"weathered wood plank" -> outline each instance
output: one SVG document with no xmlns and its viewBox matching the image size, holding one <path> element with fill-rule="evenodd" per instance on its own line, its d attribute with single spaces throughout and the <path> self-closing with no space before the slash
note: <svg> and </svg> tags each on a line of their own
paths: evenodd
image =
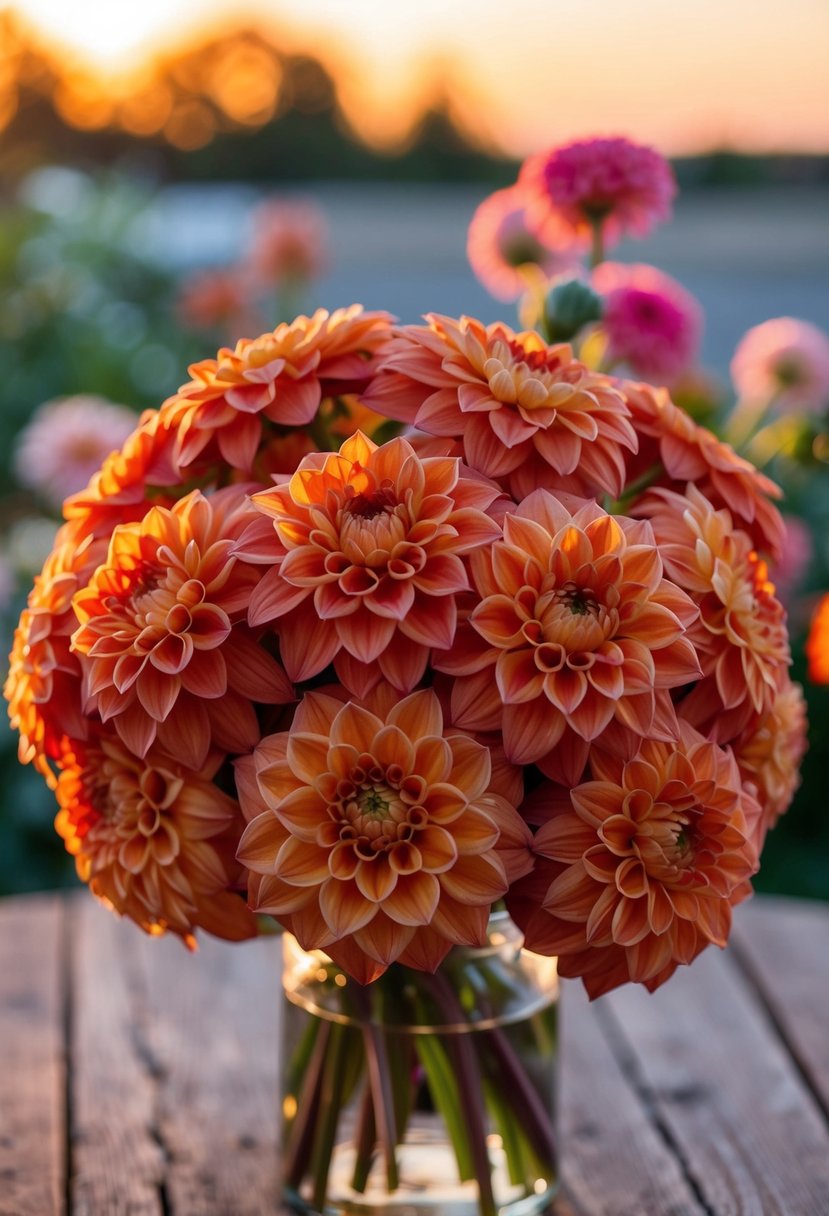
<svg viewBox="0 0 829 1216">
<path fill-rule="evenodd" d="M 61 967 L 64 917 L 63 901 L 57 896 L 31 896 L 0 903 L 0 1216 L 60 1216 L 64 1211 L 65 1108 L 64 979 Z"/>
<path fill-rule="evenodd" d="M 709 1211 L 717 1216 L 810 1216 L 829 1211 L 829 1129 L 796 1066 L 731 958 L 712 948 L 652 997 L 637 985 L 621 989 L 607 997 L 619 1051 L 668 1134 Z"/>
<path fill-rule="evenodd" d="M 829 905 L 768 897 L 750 900 L 736 919 L 734 938 L 737 959 L 764 1000 L 788 1046 L 821 1103 L 825 1114 L 829 1112 Z"/>
<path fill-rule="evenodd" d="M 176 939 L 141 942 L 154 1049 L 162 1073 L 157 1111 L 158 1127 L 167 1157 L 167 1200 L 173 1216 L 268 1216 L 279 1211 L 279 1084 L 278 1061 L 281 1001 L 281 940 L 273 937 L 242 944 L 230 944 L 203 937 L 196 955 L 189 955 Z"/>
<path fill-rule="evenodd" d="M 601 1026 L 600 1006 L 590 1004 L 580 985 L 565 983 L 562 1004 L 561 1070 L 559 1130 L 564 1196 L 554 1209 L 558 1216 L 641 1216 L 645 1213 L 662 1216 L 694 1216 L 705 1211 L 695 1198 L 677 1160 L 654 1125 L 642 1101 L 624 1074 L 606 1039 Z"/>
<path fill-rule="evenodd" d="M 71 1125 L 71 1216 L 163 1216 L 165 1163 L 158 1130 L 159 1078 L 152 1046 L 152 1029 L 146 1018 L 146 1001 L 135 963 L 139 930 L 118 920 L 81 892 L 68 908 L 72 919 L 72 1051 L 70 1119 Z"/>
</svg>

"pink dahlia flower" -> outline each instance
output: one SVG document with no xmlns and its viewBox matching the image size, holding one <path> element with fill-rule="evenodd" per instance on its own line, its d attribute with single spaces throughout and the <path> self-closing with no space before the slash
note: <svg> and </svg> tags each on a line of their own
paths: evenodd
<svg viewBox="0 0 829 1216">
<path fill-rule="evenodd" d="M 555 249 L 543 242 L 529 227 L 526 218 L 528 197 L 520 187 L 514 186 L 493 193 L 478 205 L 470 224 L 467 241 L 467 254 L 473 270 L 479 280 L 493 296 L 504 301 L 514 301 L 526 291 L 528 284 L 525 267 L 537 267 L 546 279 L 573 267 L 577 260 L 574 251 L 563 248 Z"/>
<path fill-rule="evenodd" d="M 738 344 L 731 365 L 731 373 L 736 391 L 741 398 L 759 401 L 774 400 L 777 407 L 784 412 L 815 413 L 829 408 L 829 337 L 815 325 L 789 317 L 772 319 L 749 330 Z"/>
<path fill-rule="evenodd" d="M 625 233 L 643 237 L 658 223 L 669 218 L 677 186 L 668 161 L 654 150 L 620 137 L 582 140 L 538 154 L 526 161 L 519 179 L 532 197 L 530 219 L 548 239 L 561 240 L 564 233 L 587 244 L 594 225 L 601 224 L 605 244 L 616 243 Z"/>
<path fill-rule="evenodd" d="M 703 323 L 701 310 L 695 298 L 674 279 L 653 267 L 645 264 L 626 265 L 606 262 L 599 265 L 592 274 L 593 287 L 605 298 L 602 325 L 608 344 L 608 358 L 614 363 L 623 363 L 637 376 L 671 386 L 694 362 L 698 353 Z"/>
<path fill-rule="evenodd" d="M 261 283 L 278 287 L 285 284 L 307 282 L 318 277 L 324 271 L 327 258 L 327 225 L 321 209 L 310 199 L 279 200 L 272 198 L 255 211 L 253 218 L 253 234 L 247 261 L 251 277 Z"/>
<path fill-rule="evenodd" d="M 125 406 L 113 404 L 101 396 L 77 395 L 47 402 L 38 408 L 18 439 L 15 455 L 15 472 L 21 484 L 36 491 L 47 501 L 57 506 L 68 496 L 83 488 L 111 452 L 120 448 L 137 424 L 137 416 Z"/>
</svg>

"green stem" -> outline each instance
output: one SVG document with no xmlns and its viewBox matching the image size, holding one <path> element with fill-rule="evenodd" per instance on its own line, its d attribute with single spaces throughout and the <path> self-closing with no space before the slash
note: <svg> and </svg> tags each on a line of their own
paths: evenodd
<svg viewBox="0 0 829 1216">
<path fill-rule="evenodd" d="M 595 269 L 604 259 L 603 219 L 599 218 L 595 218 L 591 220 L 591 237 L 590 268 Z"/>
<path fill-rule="evenodd" d="M 373 1161 L 376 1142 L 376 1124 L 374 1114 L 374 1103 L 370 1084 L 366 1083 L 362 1097 L 357 1132 L 355 1139 L 355 1162 L 351 1187 L 359 1193 L 364 1193 Z"/>
<path fill-rule="evenodd" d="M 362 1031 L 368 1068 L 369 1082 L 374 1104 L 374 1115 L 385 1159 L 388 1191 L 393 1192 L 399 1187 L 399 1179 L 395 1151 L 397 1140 L 394 1100 L 391 1084 L 390 1067 L 385 1040 L 379 1026 L 371 1020 L 371 999 L 366 989 L 355 983 L 352 988 L 352 995 L 363 1024 Z"/>
</svg>

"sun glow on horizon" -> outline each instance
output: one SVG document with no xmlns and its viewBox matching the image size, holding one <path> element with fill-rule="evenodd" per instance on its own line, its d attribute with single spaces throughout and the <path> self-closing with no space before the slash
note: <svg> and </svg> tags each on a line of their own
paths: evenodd
<svg viewBox="0 0 829 1216">
<path fill-rule="evenodd" d="M 63 47 L 91 71 L 108 77 L 115 89 L 154 58 L 230 28 L 260 28 L 291 51 L 315 54 L 333 74 L 348 119 L 371 142 L 389 144 L 401 139 L 426 104 L 443 93 L 466 130 L 519 156 L 559 139 L 597 132 L 626 133 L 676 155 L 727 145 L 749 151 L 829 151 L 829 129 L 826 123 L 825 51 L 829 45 L 829 6 L 817 0 L 790 0 L 784 23 L 771 0 L 713 0 L 669 11 L 659 0 L 597 1 L 588 14 L 579 0 L 511 0 L 508 7 L 500 0 L 422 0 L 390 6 L 378 0 L 212 0 L 147 0 L 138 5 L 116 5 L 110 0 L 85 0 L 73 9 L 62 0 L 18 0 L 12 7 L 47 46 Z"/>
</svg>

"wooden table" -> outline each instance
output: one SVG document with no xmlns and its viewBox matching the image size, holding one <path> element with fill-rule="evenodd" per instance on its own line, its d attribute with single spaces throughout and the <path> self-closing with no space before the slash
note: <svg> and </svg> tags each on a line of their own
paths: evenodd
<svg viewBox="0 0 829 1216">
<path fill-rule="evenodd" d="M 264 1216 L 277 1211 L 277 1073 L 279 941 L 270 938 L 235 947 L 206 939 L 195 957 L 171 939 L 152 941 L 81 894 L 12 899 L 0 902 L 0 1215 L 5 1216 Z M 739 911 L 730 951 L 710 950 L 653 997 L 633 986 L 589 1005 L 576 984 L 564 987 L 560 1134 L 565 1192 L 555 1206 L 556 1216 L 827 1216 L 829 1212 L 829 906 L 758 898 Z"/>
</svg>

